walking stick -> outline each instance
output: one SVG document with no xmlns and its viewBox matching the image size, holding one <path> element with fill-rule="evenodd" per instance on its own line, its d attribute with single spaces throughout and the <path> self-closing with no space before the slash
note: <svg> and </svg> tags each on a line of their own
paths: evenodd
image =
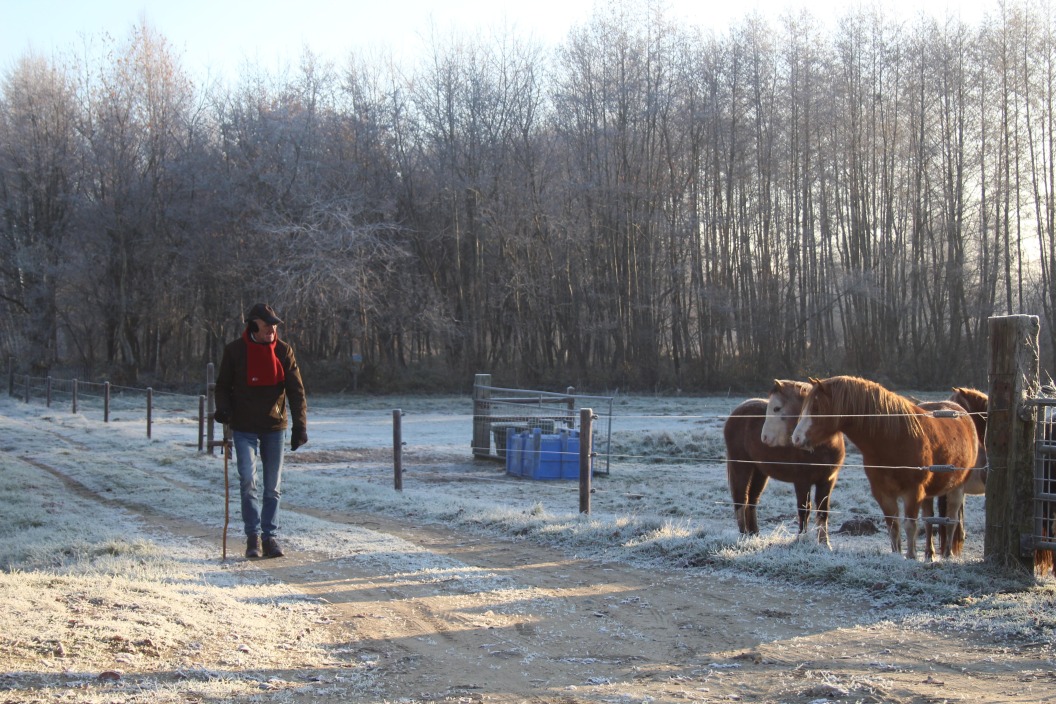
<svg viewBox="0 0 1056 704">
<path fill-rule="evenodd" d="M 227 545 L 227 536 L 229 521 L 229 493 L 230 495 L 228 466 L 231 453 L 231 435 L 230 426 L 225 424 L 223 445 L 224 457 L 225 500 L 224 515 L 224 525 L 222 545 L 222 561 L 226 561 Z"/>
<path fill-rule="evenodd" d="M 213 441 L 209 443 L 210 447 L 220 446 L 223 448 L 224 466 L 225 495 L 224 518 L 224 524 L 222 540 L 222 561 L 226 561 L 227 545 L 227 535 L 229 523 L 229 496 L 230 492 L 229 477 L 229 460 L 231 456 L 231 450 L 232 444 L 230 427 L 227 425 L 223 425 L 223 441 Z"/>
</svg>

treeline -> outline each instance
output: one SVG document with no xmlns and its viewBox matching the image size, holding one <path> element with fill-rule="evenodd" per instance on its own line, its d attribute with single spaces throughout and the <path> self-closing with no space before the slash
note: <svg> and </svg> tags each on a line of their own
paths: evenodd
<svg viewBox="0 0 1056 704">
<path fill-rule="evenodd" d="M 413 67 L 355 55 L 339 67 L 306 50 L 298 65 L 276 74 L 248 66 L 233 85 L 197 84 L 163 35 L 145 26 L 94 55 L 64 58 L 28 54 L 3 74 L 0 102 L 0 352 L 29 373 L 70 368 L 87 378 L 193 383 L 241 328 L 240 313 L 259 300 L 278 308 L 315 392 L 349 387 L 352 355 L 363 356 L 360 389 L 465 388 L 476 372 L 490 372 L 498 383 L 542 388 L 711 389 L 738 384 L 762 390 L 772 377 L 855 373 L 905 386 L 986 383 L 987 317 L 1020 312 L 1042 316 L 1044 368 L 1051 368 L 1056 262 L 1056 23 L 1049 5 L 1001 3 L 978 25 L 851 10 L 828 29 L 806 10 L 772 22 L 751 15 L 721 34 L 679 24 L 652 1 L 617 3 L 571 31 L 562 45 L 548 48 L 515 35 L 440 38 Z"/>
</svg>

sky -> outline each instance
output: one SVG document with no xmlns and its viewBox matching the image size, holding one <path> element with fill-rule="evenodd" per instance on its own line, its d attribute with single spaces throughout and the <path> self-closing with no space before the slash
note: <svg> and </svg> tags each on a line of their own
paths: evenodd
<svg viewBox="0 0 1056 704">
<path fill-rule="evenodd" d="M 482 34 L 507 26 L 520 35 L 555 44 L 563 40 L 571 27 L 588 22 L 599 0 L 263 0 L 0 0 L 0 72 L 6 72 L 28 49 L 49 57 L 65 53 L 84 54 L 85 40 L 108 34 L 120 43 L 129 37 L 132 27 L 146 23 L 163 33 L 193 75 L 233 76 L 247 61 L 269 70 L 297 60 L 305 46 L 325 58 L 341 62 L 352 50 L 361 53 L 392 50 L 398 57 L 411 57 L 424 46 L 432 26 L 442 37 L 451 32 Z M 775 18 L 787 10 L 808 6 L 822 21 L 839 15 L 859 0 L 743 0 L 739 2 L 707 0 L 669 0 L 672 16 L 720 32 L 752 11 Z M 973 24 L 985 10 L 993 11 L 999 0 L 876 0 L 887 10 L 911 20 L 921 12 L 947 15 L 947 7 Z"/>
</svg>

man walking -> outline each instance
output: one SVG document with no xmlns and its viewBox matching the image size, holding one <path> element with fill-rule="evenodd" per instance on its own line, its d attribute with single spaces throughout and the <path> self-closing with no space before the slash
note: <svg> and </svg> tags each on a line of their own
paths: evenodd
<svg viewBox="0 0 1056 704">
<path fill-rule="evenodd" d="M 284 554 L 277 540 L 277 517 L 281 492 L 281 477 L 284 455 L 284 432 L 288 426 L 287 404 L 292 427 L 290 450 L 294 450 L 308 442 L 306 427 L 307 406 L 303 383 L 293 348 L 278 338 L 277 326 L 283 322 L 269 305 L 258 303 L 246 314 L 247 326 L 242 335 L 224 348 L 216 382 L 214 420 L 231 427 L 237 467 L 240 479 L 241 511 L 247 538 L 246 558 L 280 557 Z M 258 500 L 257 477 L 257 460 L 259 456 L 263 488 L 263 500 Z"/>
</svg>

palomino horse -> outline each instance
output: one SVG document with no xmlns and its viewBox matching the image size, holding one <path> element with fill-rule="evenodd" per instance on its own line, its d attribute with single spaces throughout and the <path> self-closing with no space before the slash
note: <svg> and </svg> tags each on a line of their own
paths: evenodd
<svg viewBox="0 0 1056 704">
<path fill-rule="evenodd" d="M 962 487 L 976 461 L 978 446 L 975 427 L 958 405 L 944 401 L 934 403 L 942 409 L 962 411 L 960 416 L 936 419 L 927 410 L 871 381 L 851 376 L 837 376 L 823 380 L 811 379 L 812 387 L 792 435 L 793 444 L 801 448 L 812 448 L 843 432 L 861 451 L 871 490 L 885 517 L 893 552 L 901 552 L 899 500 L 903 502 L 907 543 L 906 558 L 915 559 L 917 523 L 922 500 L 949 493 L 952 506 L 960 505 Z M 959 546 L 953 545 L 953 526 L 947 526 L 949 541 L 945 556 L 959 552 Z M 933 471 L 926 468 L 942 465 L 951 471 Z"/>
<path fill-rule="evenodd" d="M 757 514 L 759 499 L 770 478 L 794 484 L 796 494 L 800 535 L 806 532 L 811 512 L 810 487 L 814 487 L 819 542 L 829 546 L 828 527 L 828 511 L 831 492 L 836 482 L 845 452 L 843 437 L 839 435 L 820 445 L 812 453 L 791 447 L 790 433 L 798 417 L 803 400 L 811 387 L 803 382 L 776 380 L 767 400 L 749 399 L 734 409 L 723 428 L 727 452 L 727 475 L 739 531 L 744 534 L 759 533 Z"/>
</svg>

